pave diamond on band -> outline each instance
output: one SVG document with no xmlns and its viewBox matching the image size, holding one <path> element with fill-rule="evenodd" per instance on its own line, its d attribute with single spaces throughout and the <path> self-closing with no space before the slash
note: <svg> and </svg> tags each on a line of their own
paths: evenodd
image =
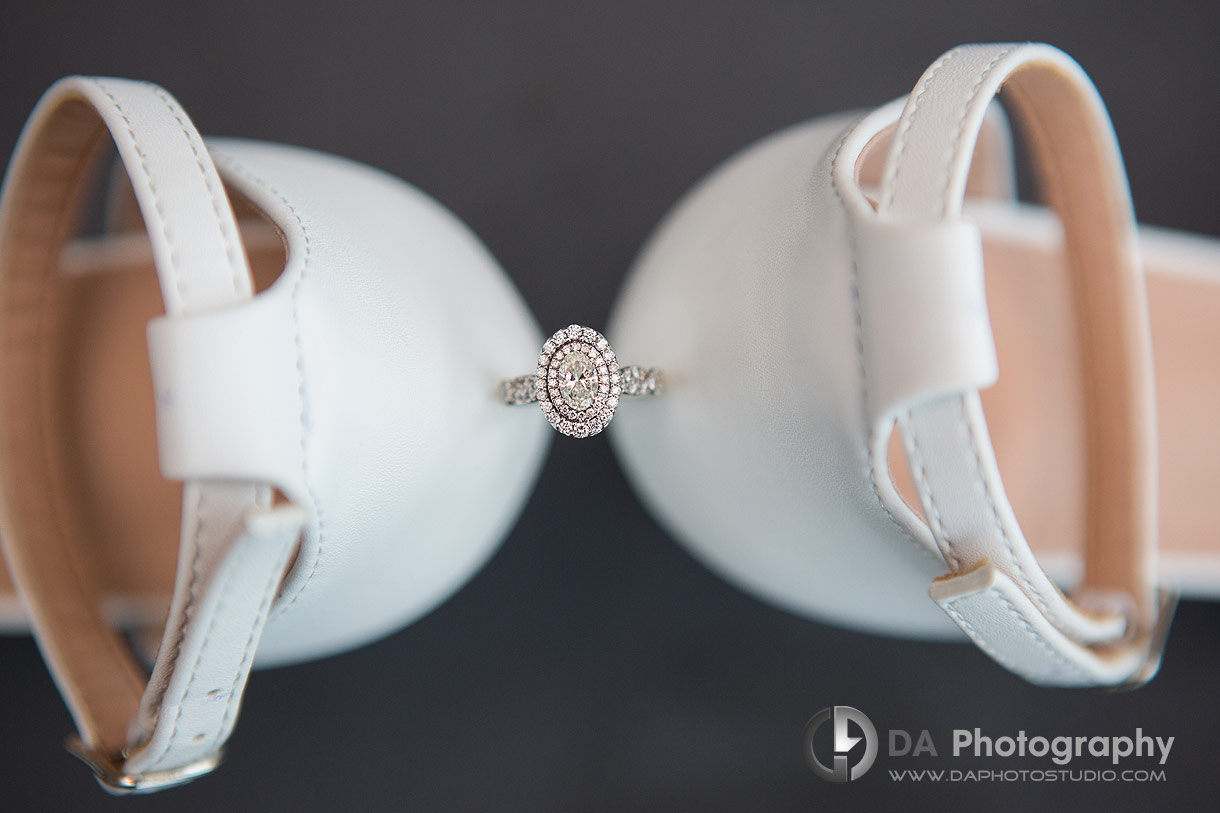
<svg viewBox="0 0 1220 813">
<path fill-rule="evenodd" d="M 587 437 L 601 432 L 612 418 L 622 396 L 660 395 L 664 387 L 664 377 L 659 369 L 632 365 L 620 367 L 605 337 L 593 329 L 578 325 L 572 325 L 557 332 L 543 344 L 535 373 L 501 382 L 498 395 L 507 405 L 537 403 L 555 430 L 574 437 Z"/>
</svg>

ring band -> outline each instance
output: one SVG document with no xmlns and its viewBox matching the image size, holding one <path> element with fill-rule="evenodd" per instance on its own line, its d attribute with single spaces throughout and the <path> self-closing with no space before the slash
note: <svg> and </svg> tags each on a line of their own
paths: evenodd
<svg viewBox="0 0 1220 813">
<path fill-rule="evenodd" d="M 503 381 L 499 386 L 499 397 L 508 405 L 538 403 L 551 425 L 562 434 L 574 437 L 587 437 L 601 432 L 611 420 L 621 397 L 658 395 L 664 390 L 664 377 L 659 369 L 634 365 L 620 366 L 606 338 L 593 329 L 579 325 L 572 325 L 558 331 L 543 344 L 535 373 Z"/>
</svg>

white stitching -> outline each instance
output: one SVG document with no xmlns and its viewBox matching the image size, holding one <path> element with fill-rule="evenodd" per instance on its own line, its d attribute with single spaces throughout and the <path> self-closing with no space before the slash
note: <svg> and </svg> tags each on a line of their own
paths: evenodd
<svg viewBox="0 0 1220 813">
<path fill-rule="evenodd" d="M 242 659 L 234 676 L 224 714 L 210 744 L 210 748 L 214 749 L 227 734 L 234 712 L 238 706 L 237 699 L 239 695 L 238 685 L 243 675 L 249 675 L 247 665 L 251 662 L 255 645 L 256 633 L 262 629 L 271 603 L 277 592 L 277 588 L 293 546 L 286 544 L 280 556 L 276 559 L 269 578 L 263 589 L 263 599 L 259 606 L 255 620 L 251 627 Z"/>
<path fill-rule="evenodd" d="M 887 163 L 882 180 L 882 199 L 881 208 L 888 208 L 891 203 L 899 171 L 902 165 L 902 160 L 908 141 L 908 135 L 923 98 L 931 82 L 949 60 L 961 53 L 961 48 L 955 48 L 946 53 L 930 66 L 921 82 L 913 92 L 909 111 L 905 111 L 899 122 L 895 136 L 895 160 L 891 163 Z"/>
<path fill-rule="evenodd" d="M 1009 554 L 1010 563 L 1015 567 L 1028 596 L 1050 620 L 1055 617 L 1039 592 L 1035 590 L 1030 577 L 1017 556 L 1014 542 L 999 515 L 996 502 L 987 479 L 984 475 L 979 450 L 980 445 L 974 430 L 973 424 L 967 417 L 965 402 L 965 396 L 960 396 L 959 401 L 961 424 L 966 433 L 966 439 L 974 464 L 977 484 L 982 490 L 994 524 L 1004 542 Z"/>
<path fill-rule="evenodd" d="M 223 205 L 201 155 L 195 144 L 195 129 L 185 121 L 180 109 L 161 87 L 149 84 L 155 94 L 166 106 L 179 125 L 195 158 L 195 162 L 210 197 L 213 210 L 225 249 L 225 253 L 231 272 L 234 292 L 242 292 L 242 271 L 237 260 L 237 250 L 236 237 L 230 227 L 233 223 L 224 214 L 224 209 L 231 209 L 226 200 Z"/>
<path fill-rule="evenodd" d="M 164 685 L 158 687 L 156 699 L 153 703 L 159 720 L 160 707 L 168 690 L 168 676 L 172 674 L 181 655 L 187 629 L 193 616 L 198 598 L 197 591 L 199 582 L 200 550 L 200 540 L 205 523 L 203 507 L 205 488 L 197 490 L 198 500 L 194 508 L 195 530 L 192 541 L 192 571 L 188 586 L 188 599 L 183 608 L 182 623 L 177 627 L 175 647 L 166 668 L 167 679 Z"/>
<path fill-rule="evenodd" d="M 854 313 L 857 372 L 860 384 L 861 420 L 864 430 L 864 456 L 867 462 L 866 476 L 877 503 L 896 529 L 919 550 L 935 560 L 935 554 L 901 523 L 886 504 L 877 485 L 878 468 L 873 453 L 873 429 L 868 420 L 868 386 L 864 355 L 862 313 L 859 298 L 859 278 L 856 233 L 846 202 L 838 185 L 837 177 L 840 155 L 851 132 L 850 128 L 841 138 L 831 159 L 831 187 L 844 214 L 845 225 L 848 235 L 851 258 L 851 283 L 850 290 Z"/>
<path fill-rule="evenodd" d="M 249 543 L 242 545 L 239 555 L 240 559 L 232 563 L 227 571 L 226 580 L 216 606 L 212 612 L 199 649 L 196 654 L 190 670 L 190 678 L 178 702 L 178 708 L 170 734 L 160 752 L 155 758 L 150 759 L 148 771 L 155 769 L 172 747 L 177 739 L 181 722 L 191 691 L 198 677 L 198 667 L 207 649 L 218 618 L 222 615 L 223 605 L 231 593 L 236 580 L 232 575 L 240 571 L 238 564 L 248 558 L 252 546 Z M 184 630 L 188 626 L 189 622 L 183 625 Z M 184 631 L 182 641 L 187 636 Z"/>
<path fill-rule="evenodd" d="M 325 515 L 312 482 L 306 445 L 310 421 L 308 414 L 303 344 L 300 317 L 300 292 L 308 271 L 312 254 L 312 244 L 310 234 L 299 213 L 283 194 L 274 187 L 252 173 L 233 157 L 217 150 L 210 150 L 213 160 L 223 165 L 243 178 L 275 195 L 288 210 L 296 221 L 305 243 L 301 269 L 292 291 L 294 330 L 294 340 L 297 354 L 298 388 L 300 403 L 299 421 L 301 428 L 300 438 L 302 475 L 306 490 L 313 504 L 311 514 L 315 532 L 316 544 L 311 569 L 304 582 L 286 602 L 282 602 L 273 611 L 272 619 L 282 617 L 296 602 L 312 581 L 320 567 L 325 541 Z"/>
<path fill-rule="evenodd" d="M 1009 599 L 998 591 L 993 591 L 998 599 L 1006 608 L 1012 616 L 1018 620 L 1021 625 L 1033 640 L 1057 662 L 1073 673 L 1090 681 L 1094 680 L 1093 676 L 1078 665 L 1071 662 L 1060 652 L 1053 647 L 1028 621 Z"/>
<path fill-rule="evenodd" d="M 939 508 L 934 494 L 927 481 L 925 464 L 917 433 L 909 432 L 911 443 L 908 448 L 911 456 L 911 470 L 917 486 L 928 498 L 931 516 L 931 530 L 947 562 L 954 571 L 959 571 L 961 567 L 960 559 L 957 555 L 953 544 L 945 530 Z M 907 413 L 908 426 L 912 420 L 912 413 L 908 408 Z"/>
<path fill-rule="evenodd" d="M 133 148 L 140 159 L 139 165 L 143 178 L 153 198 L 155 212 L 160 222 L 161 230 L 168 248 L 170 268 L 180 300 L 185 299 L 185 286 L 176 264 L 177 254 L 163 206 L 147 164 L 147 155 L 141 147 L 135 133 L 130 119 L 115 96 L 100 80 L 91 77 L 87 79 L 101 90 L 110 100 L 115 110 L 126 125 L 126 130 Z"/>
<path fill-rule="evenodd" d="M 1010 671 L 1017 674 L 1029 674 L 1021 669 L 1010 659 L 991 646 L 972 624 L 950 602 L 942 605 L 946 612 L 958 623 L 960 627 L 975 644 L 994 660 Z"/>
<path fill-rule="evenodd" d="M 1045 640 L 1029 623 L 1021 612 L 996 587 L 987 589 L 986 594 L 994 596 L 1020 624 L 1030 638 L 1056 662 L 1069 672 L 1089 682 L 1097 682 L 1093 675 L 1080 666 L 1068 660 Z M 982 649 L 996 661 L 1015 673 L 1034 678 L 1040 677 L 1034 670 L 1019 666 L 1011 659 L 1003 655 L 987 641 L 954 605 L 970 596 L 964 596 L 941 604 L 947 613 L 956 620 L 969 637 Z M 1054 677 L 1053 671 L 1046 676 Z"/>
<path fill-rule="evenodd" d="M 1009 54 L 1012 53 L 1012 49 L 1003 49 L 984 67 L 963 106 L 958 118 L 956 133 L 953 139 L 953 146 L 943 167 L 944 185 L 943 206 L 941 218 L 947 218 L 952 202 L 950 198 L 953 163 L 961 148 L 961 143 L 965 133 L 965 122 L 968 117 L 970 109 L 976 101 L 987 78 L 998 63 Z"/>
</svg>

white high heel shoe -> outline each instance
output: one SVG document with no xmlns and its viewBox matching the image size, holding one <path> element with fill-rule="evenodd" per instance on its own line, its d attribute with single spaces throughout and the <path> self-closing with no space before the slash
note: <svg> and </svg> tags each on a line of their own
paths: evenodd
<svg viewBox="0 0 1220 813">
<path fill-rule="evenodd" d="M 239 140 L 203 142 L 178 104 L 161 87 L 127 80 L 72 77 L 53 85 L 30 117 L 5 180 L 0 216 L 0 522 L 7 560 L 49 667 L 80 731 L 73 748 L 112 792 L 145 792 L 180 783 L 214 768 L 235 721 L 251 666 L 299 662 L 348 649 L 396 630 L 441 602 L 475 572 L 498 545 L 530 491 L 549 439 L 548 428 L 495 402 L 493 388 L 542 342 L 535 322 L 493 258 L 457 219 L 418 190 L 365 166 L 306 150 Z M 144 221 L 148 237 L 119 230 L 100 239 L 73 241 L 92 169 L 108 135 L 115 141 L 138 208 L 117 193 L 112 225 Z M 111 622 L 147 627 L 161 624 L 170 605 L 150 679 Z"/>
<path fill-rule="evenodd" d="M 699 184 L 660 225 L 630 274 L 607 334 L 622 356 L 647 357 L 671 376 L 667 397 L 617 419 L 610 436 L 637 493 L 679 540 L 719 574 L 766 600 L 804 615 L 858 629 L 915 637 L 967 636 L 1000 664 L 1036 683 L 1065 686 L 1138 684 L 1154 673 L 1170 611 L 1165 588 L 1193 596 L 1220 598 L 1220 547 L 1211 528 L 1209 490 L 1220 478 L 1220 436 L 1211 412 L 1220 389 L 1220 242 L 1156 229 L 1137 233 L 1119 153 L 1104 108 L 1080 66 L 1054 47 L 1026 44 L 969 46 L 952 50 L 930 67 L 908 98 L 866 114 L 827 117 L 778 133 L 743 151 Z M 963 205 L 974 147 L 989 104 L 1000 87 L 1035 156 L 1047 199 L 1063 224 L 1039 209 L 992 197 Z M 1160 404 L 1161 508 L 1158 520 L 1154 355 Z"/>
</svg>

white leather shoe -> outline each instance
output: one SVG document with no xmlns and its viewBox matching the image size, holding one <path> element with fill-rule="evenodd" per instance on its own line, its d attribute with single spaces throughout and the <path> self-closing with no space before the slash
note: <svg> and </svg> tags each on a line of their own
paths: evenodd
<svg viewBox="0 0 1220 813">
<path fill-rule="evenodd" d="M 667 396 L 616 419 L 610 437 L 636 491 L 664 525 L 703 563 L 764 600 L 809 617 L 867 631 L 914 637 L 966 636 L 1002 665 L 1036 683 L 1065 686 L 1138 684 L 1154 674 L 1170 606 L 1164 587 L 1194 596 L 1220 597 L 1220 546 L 1211 530 L 1211 488 L 1220 478 L 1220 431 L 1211 413 L 1220 390 L 1220 241 L 1147 228 L 1137 234 L 1120 156 L 1105 109 L 1079 65 L 1049 45 L 971 45 L 951 50 L 930 67 L 908 98 L 867 113 L 822 118 L 771 136 L 741 152 L 692 190 L 665 219 L 630 273 L 607 333 L 620 355 L 651 359 L 670 376 Z M 1022 126 L 1054 214 L 1005 197 L 1006 141 L 993 135 L 970 166 L 989 105 L 1002 84 L 1009 111 Z M 1154 359 L 1160 407 L 1161 493 L 1158 520 Z"/>
<path fill-rule="evenodd" d="M 0 529 L 8 562 L 44 656 L 80 730 L 74 749 L 112 792 L 146 792 L 188 780 L 214 767 L 232 730 L 250 667 L 307 660 L 354 647 L 394 631 L 442 602 L 479 568 L 503 538 L 530 490 L 550 438 L 546 425 L 496 402 L 494 386 L 536 352 L 542 337 L 520 298 L 487 250 L 456 218 L 418 190 L 365 166 L 306 150 L 239 140 L 202 141 L 178 104 L 161 87 L 127 80 L 72 77 L 52 86 L 31 116 L 7 172 L 0 211 Z M 102 238 L 75 239 L 93 171 L 109 134 L 131 185 L 112 194 L 109 232 Z M 151 679 L 115 629 L 157 626 Z"/>
</svg>

